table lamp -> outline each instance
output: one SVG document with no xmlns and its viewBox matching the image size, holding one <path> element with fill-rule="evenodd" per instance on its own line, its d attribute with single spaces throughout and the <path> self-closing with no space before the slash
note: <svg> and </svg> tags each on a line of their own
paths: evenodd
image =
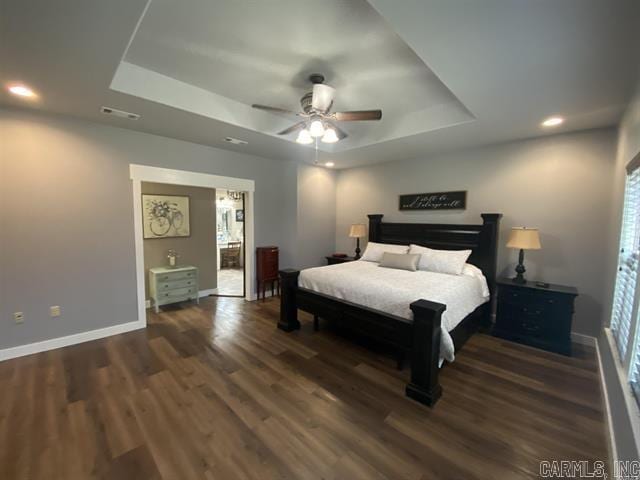
<svg viewBox="0 0 640 480">
<path fill-rule="evenodd" d="M 354 224 L 350 226 L 349 238 L 356 238 L 356 242 L 355 257 L 356 260 L 360 258 L 360 251 L 361 253 L 359 239 L 366 236 L 366 226 L 363 224 Z"/>
<path fill-rule="evenodd" d="M 518 265 L 515 267 L 516 275 L 513 279 L 514 283 L 526 284 L 526 280 L 524 277 L 525 270 L 524 263 L 524 250 L 537 250 L 541 249 L 541 246 L 538 229 L 522 227 L 512 227 L 506 247 L 509 248 L 520 249 Z"/>
</svg>

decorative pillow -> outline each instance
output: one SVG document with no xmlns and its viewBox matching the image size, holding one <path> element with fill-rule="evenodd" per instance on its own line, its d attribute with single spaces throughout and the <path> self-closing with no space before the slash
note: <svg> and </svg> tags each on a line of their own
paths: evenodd
<svg viewBox="0 0 640 480">
<path fill-rule="evenodd" d="M 405 254 L 409 251 L 409 246 L 390 244 L 385 244 L 373 242 L 368 242 L 367 246 L 364 253 L 361 258 L 362 261 L 380 262 L 384 253 L 387 252 L 392 253 Z"/>
<path fill-rule="evenodd" d="M 403 254 L 384 252 L 381 260 L 379 266 L 383 267 L 406 270 L 413 271 L 417 271 L 417 266 L 421 256 L 420 254 L 408 254 L 410 253 Z"/>
<path fill-rule="evenodd" d="M 412 244 L 408 253 L 422 254 L 418 265 L 418 269 L 447 274 L 461 275 L 466 262 L 471 254 L 472 250 L 437 250 Z"/>
</svg>

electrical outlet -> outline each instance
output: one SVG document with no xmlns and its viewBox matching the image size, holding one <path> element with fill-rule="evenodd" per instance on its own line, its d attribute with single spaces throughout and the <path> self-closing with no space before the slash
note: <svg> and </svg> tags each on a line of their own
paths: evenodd
<svg viewBox="0 0 640 480">
<path fill-rule="evenodd" d="M 14 320 L 16 324 L 20 324 L 24 322 L 24 313 L 22 312 L 15 312 L 13 315 Z"/>
<path fill-rule="evenodd" d="M 50 316 L 53 317 L 59 317 L 61 314 L 61 310 L 60 306 L 51 306 L 50 309 Z"/>
</svg>

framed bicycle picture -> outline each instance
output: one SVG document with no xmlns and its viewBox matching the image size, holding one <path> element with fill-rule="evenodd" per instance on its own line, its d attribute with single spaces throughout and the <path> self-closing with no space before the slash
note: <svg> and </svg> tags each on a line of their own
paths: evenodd
<svg viewBox="0 0 640 480">
<path fill-rule="evenodd" d="M 147 194 L 142 194 L 143 216 L 143 229 L 144 239 L 186 237 L 190 237 L 190 200 L 189 196 Z"/>
</svg>

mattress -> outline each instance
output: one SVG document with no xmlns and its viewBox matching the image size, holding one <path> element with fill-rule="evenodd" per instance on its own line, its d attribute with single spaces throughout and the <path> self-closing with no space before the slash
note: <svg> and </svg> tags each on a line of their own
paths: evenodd
<svg viewBox="0 0 640 480">
<path fill-rule="evenodd" d="M 298 286 L 407 319 L 414 320 L 410 304 L 420 298 L 444 304 L 447 307 L 442 317 L 441 327 L 442 331 L 440 353 L 441 360 L 454 361 L 455 351 L 453 341 L 449 333 L 469 314 L 488 300 L 485 278 L 462 275 L 453 275 L 424 271 L 410 271 L 380 267 L 378 263 L 359 260 L 345 263 L 301 270 Z"/>
</svg>

